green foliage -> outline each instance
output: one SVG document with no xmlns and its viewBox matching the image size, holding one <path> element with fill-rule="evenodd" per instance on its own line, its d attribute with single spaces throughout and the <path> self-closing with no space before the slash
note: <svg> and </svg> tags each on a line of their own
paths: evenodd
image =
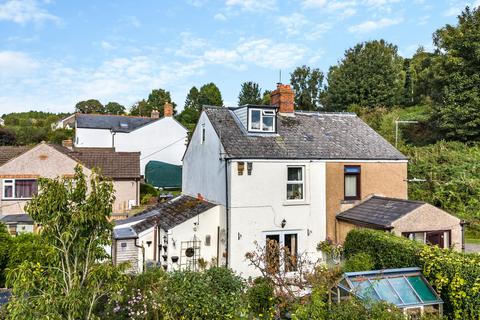
<svg viewBox="0 0 480 320">
<path fill-rule="evenodd" d="M 95 99 L 91 99 L 87 100 L 78 102 L 75 106 L 75 112 L 86 114 L 93 114 L 91 113 L 99 114 L 103 114 L 104 112 L 104 107 L 101 102 Z"/>
<path fill-rule="evenodd" d="M 18 266 L 9 270 L 7 276 L 7 285 L 13 289 L 14 296 L 8 305 L 8 319 L 92 319 L 101 299 L 118 291 L 122 283 L 123 274 L 109 262 L 104 247 L 110 243 L 112 226 L 110 219 L 114 199 L 112 183 L 95 174 L 91 176 L 88 182 L 80 166 L 76 166 L 74 178 L 39 179 L 39 187 L 43 191 L 29 201 L 25 208 L 26 212 L 38 223 L 42 225 L 41 237 L 44 244 L 53 248 L 54 253 L 46 265 L 41 261 L 24 261 Z"/>
<path fill-rule="evenodd" d="M 374 263 L 372 257 L 367 253 L 363 252 L 359 252 L 349 257 L 346 261 L 344 265 L 344 271 L 347 272 L 366 271 L 373 270 L 374 266 Z"/>
<path fill-rule="evenodd" d="M 465 141 L 480 139 L 480 118 L 478 114 L 480 107 L 480 93 L 478 89 L 480 85 L 480 57 L 478 53 L 480 49 L 480 7 L 472 10 L 467 7 L 458 17 L 458 22 L 457 26 L 447 25 L 434 33 L 434 42 L 438 50 L 438 59 L 441 63 L 441 74 L 444 78 L 442 94 L 432 116 L 437 123 L 438 127 L 447 138 Z"/>
<path fill-rule="evenodd" d="M 105 105 L 104 109 L 104 113 L 108 114 L 121 115 L 125 114 L 126 110 L 124 106 L 116 102 L 109 102 Z"/>
<path fill-rule="evenodd" d="M 200 115 L 201 110 L 201 106 L 198 101 L 199 91 L 194 85 L 190 90 L 186 98 L 186 99 L 183 111 L 176 117 L 177 120 L 190 130 L 194 127 Z"/>
<path fill-rule="evenodd" d="M 58 129 L 54 130 L 51 130 L 47 135 L 47 140 L 52 143 L 57 144 L 62 144 L 63 139 L 64 140 L 73 139 L 74 135 L 74 130 L 68 129 Z"/>
<path fill-rule="evenodd" d="M 6 226 L 2 223 L 0 221 L 0 288 L 5 286 L 5 270 L 8 264 L 9 255 L 11 248 L 12 238 L 9 233 Z"/>
<path fill-rule="evenodd" d="M 261 104 L 262 100 L 261 95 L 261 90 L 259 87 L 258 83 L 257 83 L 250 81 L 248 82 L 244 82 L 241 86 L 241 90 L 238 97 L 238 105 L 240 106 L 248 104 L 252 104 L 257 105 Z"/>
<path fill-rule="evenodd" d="M 378 41 L 376 40 L 358 44 L 354 47 L 347 50 L 343 59 L 335 66 L 330 67 L 327 78 L 328 85 L 322 100 L 322 102 L 328 110 L 342 111 L 354 104 L 364 107 L 374 107 L 378 106 L 391 107 L 397 105 L 401 101 L 404 88 L 405 78 L 405 72 L 403 69 L 403 59 L 398 55 L 396 46 L 382 40 Z"/>
<path fill-rule="evenodd" d="M 318 110 L 321 106 L 320 97 L 322 93 L 322 84 L 324 76 L 322 72 L 317 68 L 311 68 L 305 65 L 296 68 L 291 74 L 290 82 L 295 93 L 294 99 L 295 103 L 295 108 L 301 110 L 308 110 L 312 111 Z"/>
<path fill-rule="evenodd" d="M 252 283 L 248 288 L 245 295 L 246 301 L 248 308 L 249 314 L 253 317 L 263 318 L 268 319 L 272 318 L 275 313 L 275 303 L 276 303 L 274 291 L 274 287 L 269 278 L 259 277 L 254 279 Z"/>
<path fill-rule="evenodd" d="M 199 91 L 198 98 L 198 104 L 201 106 L 205 105 L 216 106 L 223 106 L 223 102 L 220 90 L 219 89 L 214 83 L 209 83 L 202 86 Z"/>
<path fill-rule="evenodd" d="M 389 268 L 414 267 L 419 265 L 417 254 L 420 249 L 420 244 L 416 242 L 405 239 L 386 232 L 381 232 L 368 229 L 356 229 L 349 232 L 344 243 L 345 253 L 346 258 L 350 259 L 355 255 L 361 253 L 367 253 L 373 260 L 373 268 L 379 270 Z"/>
<path fill-rule="evenodd" d="M 271 98 L 270 93 L 271 95 L 271 90 L 265 90 L 262 97 L 262 101 L 261 104 L 264 105 L 270 105 L 271 103 Z"/>
<path fill-rule="evenodd" d="M 480 165 L 478 159 L 480 159 L 480 145 L 474 144 L 469 146 L 459 142 L 449 142 L 441 141 L 436 144 L 422 147 L 406 147 L 401 150 L 410 158 L 409 171 L 409 176 L 427 180 L 423 182 L 409 183 L 409 197 L 412 199 L 425 201 L 470 222 L 470 227 L 480 231 L 480 215 L 479 211 L 480 201 Z"/>
<path fill-rule="evenodd" d="M 142 196 L 146 194 L 150 194 L 154 196 L 158 196 L 160 193 L 158 189 L 157 189 L 153 186 L 147 183 L 141 183 L 140 188 L 140 195 Z"/>
<path fill-rule="evenodd" d="M 158 89 L 153 89 L 149 95 L 147 100 L 142 100 L 133 105 L 130 110 L 130 114 L 136 116 L 141 116 L 150 117 L 153 110 L 158 110 L 161 116 L 162 116 L 164 112 L 164 106 L 166 102 L 171 103 L 173 107 L 174 114 L 176 114 L 176 105 L 171 99 L 170 92 L 160 88 Z"/>
<path fill-rule="evenodd" d="M 349 232 L 345 244 L 345 250 L 347 257 L 363 252 L 369 254 L 374 260 L 375 269 L 408 267 L 413 266 L 421 267 L 426 278 L 445 302 L 444 307 L 445 313 L 452 319 L 478 319 L 480 315 L 478 304 L 480 297 L 480 256 L 473 254 L 466 254 L 424 245 L 408 239 L 383 232 L 365 229 L 357 229 Z"/>
<path fill-rule="evenodd" d="M 26 261 L 36 264 L 39 264 L 45 266 L 50 265 L 50 262 L 54 260 L 55 253 L 54 248 L 48 245 L 39 234 L 27 233 L 22 233 L 13 238 L 12 236 L 11 246 L 8 259 L 8 269 L 12 270 L 19 266 Z"/>
<path fill-rule="evenodd" d="M 15 145 L 16 143 L 16 138 L 15 134 L 11 130 L 2 128 L 0 128 L 0 146 L 8 146 Z"/>
</svg>

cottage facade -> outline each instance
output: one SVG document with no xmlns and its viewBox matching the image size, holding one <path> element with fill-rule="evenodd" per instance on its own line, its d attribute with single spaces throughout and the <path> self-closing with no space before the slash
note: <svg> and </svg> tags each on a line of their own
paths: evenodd
<svg viewBox="0 0 480 320">
<path fill-rule="evenodd" d="M 43 177 L 47 178 L 66 177 L 73 176 L 75 167 L 79 164 L 83 166 L 83 171 L 87 176 L 91 175 L 93 168 L 98 168 L 101 174 L 112 179 L 115 191 L 115 201 L 113 205 L 113 217 L 125 215 L 128 210 L 139 203 L 140 172 L 139 161 L 140 153 L 120 152 L 114 152 L 110 150 L 79 149 L 73 150 L 61 146 L 42 143 L 34 147 L 0 147 L 0 188 L 1 192 L 0 203 L 0 214 L 3 218 L 2 221 L 12 226 L 12 232 L 15 225 L 28 221 L 24 208 L 26 203 L 38 192 L 38 178 Z"/>
</svg>

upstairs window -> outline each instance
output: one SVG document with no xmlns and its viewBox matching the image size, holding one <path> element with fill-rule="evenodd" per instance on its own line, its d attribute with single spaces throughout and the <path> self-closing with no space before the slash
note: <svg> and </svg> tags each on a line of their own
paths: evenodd
<svg viewBox="0 0 480 320">
<path fill-rule="evenodd" d="M 273 110 L 253 109 L 249 109 L 249 131 L 258 132 L 275 132 L 275 111 Z"/>
<path fill-rule="evenodd" d="M 3 199 L 29 199 L 36 195 L 38 190 L 37 183 L 37 179 L 4 179 L 3 182 Z"/>
<path fill-rule="evenodd" d="M 361 200 L 360 183 L 360 177 L 361 171 L 360 166 L 344 166 L 344 200 Z"/>
<path fill-rule="evenodd" d="M 287 167 L 287 200 L 304 200 L 304 167 L 301 166 L 297 167 Z"/>
</svg>

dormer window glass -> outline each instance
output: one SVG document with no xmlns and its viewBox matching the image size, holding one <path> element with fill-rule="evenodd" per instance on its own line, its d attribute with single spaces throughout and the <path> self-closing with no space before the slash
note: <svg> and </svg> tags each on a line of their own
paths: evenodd
<svg viewBox="0 0 480 320">
<path fill-rule="evenodd" d="M 249 109 L 249 131 L 258 132 L 275 132 L 275 112 L 276 111 L 272 110 L 253 109 Z"/>
</svg>

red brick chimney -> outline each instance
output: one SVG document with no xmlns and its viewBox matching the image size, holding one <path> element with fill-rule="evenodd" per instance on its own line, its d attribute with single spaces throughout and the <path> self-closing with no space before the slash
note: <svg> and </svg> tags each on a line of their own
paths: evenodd
<svg viewBox="0 0 480 320">
<path fill-rule="evenodd" d="M 173 105 L 171 103 L 167 102 L 166 102 L 164 106 L 164 117 L 172 117 L 173 115 Z"/>
<path fill-rule="evenodd" d="M 285 84 L 277 83 L 277 89 L 271 92 L 271 105 L 277 105 L 279 108 L 279 113 L 294 115 L 294 93 L 292 89 L 289 84 L 283 85 Z"/>
<path fill-rule="evenodd" d="M 158 110 L 154 109 L 151 111 L 151 118 L 159 118 L 160 114 Z"/>
</svg>

